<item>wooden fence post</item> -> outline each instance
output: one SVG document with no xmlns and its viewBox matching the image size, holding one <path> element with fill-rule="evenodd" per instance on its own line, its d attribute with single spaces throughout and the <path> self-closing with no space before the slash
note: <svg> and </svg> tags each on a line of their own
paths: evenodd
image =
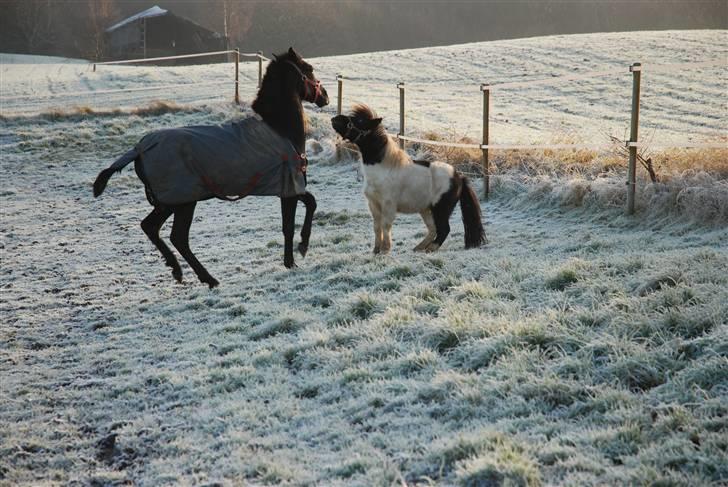
<svg viewBox="0 0 728 487">
<path fill-rule="evenodd" d="M 631 113 L 630 142 L 637 143 L 638 139 L 639 111 L 640 93 L 641 67 L 641 63 L 635 63 L 629 68 L 633 75 L 632 104 Z M 627 184 L 628 188 L 627 199 L 627 214 L 633 215 L 635 211 L 636 172 L 637 147 L 629 145 L 629 152 L 628 179 Z"/>
<path fill-rule="evenodd" d="M 235 91 L 234 100 L 236 104 L 240 105 L 239 86 L 239 67 L 240 53 L 239 48 L 235 48 Z"/>
<path fill-rule="evenodd" d="M 262 71 L 263 55 L 262 51 L 257 51 L 258 63 L 258 87 L 259 89 L 262 85 Z"/>
<path fill-rule="evenodd" d="M 343 93 L 343 77 L 341 74 L 337 74 L 336 77 L 338 87 L 337 94 L 337 115 L 342 115 L 342 105 L 343 101 L 342 97 Z M 337 143 L 336 146 L 336 160 L 337 162 L 341 161 L 342 157 L 342 149 L 341 144 Z"/>
<path fill-rule="evenodd" d="M 400 94 L 400 126 L 399 135 L 404 137 L 405 133 L 405 83 L 403 82 L 396 84 Z M 400 148 L 404 149 L 404 140 L 400 138 L 399 142 Z"/>
<path fill-rule="evenodd" d="M 483 93 L 483 115 L 482 138 L 482 144 L 487 146 L 489 143 L 489 112 L 490 90 L 490 86 L 486 84 L 481 84 L 480 88 Z M 482 148 L 482 168 L 483 174 L 484 196 L 485 200 L 489 198 L 490 191 L 489 184 L 490 175 L 489 158 L 489 148 Z"/>
<path fill-rule="evenodd" d="M 341 115 L 342 111 L 342 105 L 343 83 L 343 77 L 341 74 L 337 74 L 336 77 L 337 82 L 338 86 L 337 103 L 337 115 Z"/>
</svg>

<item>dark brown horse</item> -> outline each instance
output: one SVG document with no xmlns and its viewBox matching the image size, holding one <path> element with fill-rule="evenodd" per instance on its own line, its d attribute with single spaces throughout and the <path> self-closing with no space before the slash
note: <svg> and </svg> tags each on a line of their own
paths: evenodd
<svg viewBox="0 0 728 487">
<path fill-rule="evenodd" d="M 190 127 L 158 131 L 148 134 L 131 150 L 98 175 L 93 187 L 97 197 L 103 192 L 110 177 L 134 160 L 136 173 L 144 183 L 147 197 L 154 208 L 141 223 L 142 229 L 162 254 L 175 279 L 182 282 L 182 271 L 175 255 L 159 236 L 160 228 L 170 216 L 174 215 L 170 240 L 201 280 L 212 288 L 219 284 L 195 257 L 189 246 L 189 230 L 197 202 L 215 197 L 230 200 L 250 195 L 278 195 L 281 199 L 284 246 L 284 265 L 288 268 L 294 267 L 293 246 L 296 207 L 298 200 L 305 204 L 306 212 L 298 249 L 303 257 L 307 252 L 316 200 L 305 188 L 305 172 L 306 168 L 303 100 L 323 107 L 329 103 L 327 92 L 313 74 L 313 68 L 291 48 L 287 53 L 276 56 L 269 64 L 252 107 L 262 122 L 251 120 L 220 126 Z M 224 155 L 233 160 L 258 161 L 258 153 L 248 154 L 252 147 L 275 156 L 274 166 L 259 170 L 251 177 L 240 182 L 230 199 L 230 183 L 236 174 L 245 174 L 246 167 L 226 166 L 211 167 Z M 272 149 L 264 146 L 267 139 L 287 147 Z M 254 126 L 253 135 L 244 133 L 246 126 Z"/>
</svg>

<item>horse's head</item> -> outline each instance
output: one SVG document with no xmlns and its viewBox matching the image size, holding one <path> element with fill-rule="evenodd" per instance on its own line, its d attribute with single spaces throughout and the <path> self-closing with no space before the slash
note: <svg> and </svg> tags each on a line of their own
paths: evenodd
<svg viewBox="0 0 728 487">
<path fill-rule="evenodd" d="M 301 100 L 316 104 L 319 108 L 329 104 L 329 98 L 327 92 L 320 82 L 313 74 L 313 67 L 308 63 L 291 47 L 286 53 L 278 55 L 273 55 L 274 59 L 271 64 L 278 68 L 282 76 L 285 76 L 285 85 L 290 87 L 297 92 Z"/>
<path fill-rule="evenodd" d="M 337 133 L 343 138 L 356 144 L 360 144 L 372 135 L 382 135 L 378 133 L 384 131 L 381 127 L 382 118 L 378 117 L 367 105 L 360 104 L 355 106 L 349 115 L 337 115 L 331 119 L 332 126 Z"/>
</svg>

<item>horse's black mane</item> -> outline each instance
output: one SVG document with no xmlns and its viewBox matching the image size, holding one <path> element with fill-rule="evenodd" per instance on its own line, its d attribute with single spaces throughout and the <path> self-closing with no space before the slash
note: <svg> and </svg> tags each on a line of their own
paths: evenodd
<svg viewBox="0 0 728 487">
<path fill-rule="evenodd" d="M 252 105 L 253 110 L 261 116 L 265 122 L 269 125 L 280 135 L 290 140 L 299 152 L 303 153 L 305 149 L 305 122 L 301 99 L 297 90 L 298 75 L 292 67 L 286 65 L 287 60 L 304 69 L 311 67 L 296 54 L 289 51 L 275 56 L 268 65 L 256 98 Z"/>
</svg>

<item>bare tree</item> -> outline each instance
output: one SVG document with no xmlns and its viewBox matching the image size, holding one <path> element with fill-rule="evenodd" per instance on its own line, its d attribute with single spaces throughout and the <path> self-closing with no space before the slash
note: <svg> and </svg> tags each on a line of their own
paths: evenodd
<svg viewBox="0 0 728 487">
<path fill-rule="evenodd" d="M 252 24 L 253 11 L 254 7 L 252 3 L 236 0 L 218 0 L 221 1 L 223 21 L 223 31 L 229 47 L 237 47 L 244 38 Z"/>
<path fill-rule="evenodd" d="M 53 5 L 49 0 L 27 0 L 15 2 L 15 9 L 16 25 L 17 31 L 22 38 L 22 42 L 29 53 L 37 53 L 39 49 L 48 45 L 53 41 L 52 17 Z"/>
<path fill-rule="evenodd" d="M 636 155 L 637 159 L 648 173 L 650 178 L 653 183 L 659 182 L 659 177 L 655 170 L 649 148 L 650 147 L 644 146 L 638 150 Z M 629 150 L 626 143 L 627 139 L 623 140 L 618 137 L 613 135 L 609 135 L 610 140 L 614 145 L 613 153 L 621 157 L 629 157 Z M 651 140 L 654 136 L 654 131 L 650 139 Z"/>
<path fill-rule="evenodd" d="M 114 0 L 88 0 L 88 26 L 91 39 L 90 48 L 90 54 L 93 59 L 98 61 L 104 56 L 105 50 L 105 30 L 109 25 L 112 20 L 117 14 L 117 9 Z"/>
</svg>

